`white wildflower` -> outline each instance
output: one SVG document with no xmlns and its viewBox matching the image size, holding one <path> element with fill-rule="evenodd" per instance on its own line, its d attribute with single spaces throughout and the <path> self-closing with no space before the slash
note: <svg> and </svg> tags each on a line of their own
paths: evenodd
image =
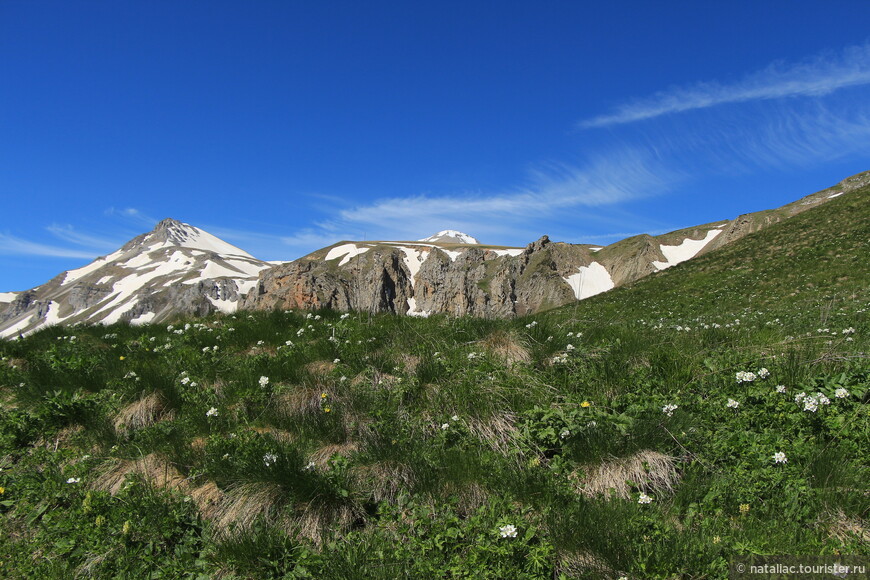
<svg viewBox="0 0 870 580">
<path fill-rule="evenodd" d="M 770 373 L 768 369 L 766 368 L 762 368 L 758 370 L 758 377 L 764 379 L 768 377 L 769 377 Z"/>
<path fill-rule="evenodd" d="M 66 480 L 67 485 L 68 484 L 75 484 L 80 482 L 80 478 L 71 477 Z"/>
<path fill-rule="evenodd" d="M 772 457 L 773 461 L 776 463 L 785 463 L 787 462 L 787 458 L 785 453 L 781 451 L 775 453 Z"/>
<path fill-rule="evenodd" d="M 213 407 L 211 407 L 206 413 L 207 418 L 208 417 L 215 417 L 219 415 L 219 412 L 217 408 Z"/>
<path fill-rule="evenodd" d="M 784 393 L 786 392 L 786 388 L 785 385 L 777 385 L 775 389 L 777 393 Z"/>
<path fill-rule="evenodd" d="M 840 398 L 845 398 L 849 396 L 850 394 L 848 390 L 844 388 L 841 387 L 835 390 L 835 397 Z"/>
<path fill-rule="evenodd" d="M 277 462 L 277 455 L 273 453 L 268 453 L 263 456 L 263 460 L 266 467 L 270 467 Z"/>
<path fill-rule="evenodd" d="M 515 538 L 517 535 L 517 529 L 514 525 L 508 524 L 499 528 L 500 536 L 503 538 Z"/>
<path fill-rule="evenodd" d="M 644 493 L 641 493 L 638 499 L 638 503 L 641 504 L 648 504 L 652 502 L 652 497 L 651 497 Z"/>
<path fill-rule="evenodd" d="M 662 407 L 662 412 L 666 414 L 668 417 L 672 416 L 674 411 L 678 408 L 678 406 L 674 404 L 669 404 Z"/>
<path fill-rule="evenodd" d="M 269 383 L 269 377 L 265 376 L 261 376 L 258 381 L 260 386 L 262 387 L 266 387 Z"/>
<path fill-rule="evenodd" d="M 729 398 L 726 406 L 730 408 L 735 408 L 739 407 L 740 403 L 737 401 L 731 398 Z"/>
</svg>

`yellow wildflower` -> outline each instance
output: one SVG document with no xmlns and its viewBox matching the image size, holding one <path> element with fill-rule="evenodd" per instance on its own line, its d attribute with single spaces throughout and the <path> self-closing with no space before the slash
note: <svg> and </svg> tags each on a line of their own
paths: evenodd
<svg viewBox="0 0 870 580">
<path fill-rule="evenodd" d="M 324 410 L 325 413 L 328 413 L 332 410 L 328 407 L 325 407 Z"/>
<path fill-rule="evenodd" d="M 587 408 L 591 406 L 591 403 L 588 401 L 583 401 L 580 406 L 584 408 Z"/>
<path fill-rule="evenodd" d="M 119 356 L 119 360 L 123 361 L 124 359 L 125 361 L 125 357 L 122 355 L 123 356 Z"/>
<path fill-rule="evenodd" d="M 739 510 L 741 514 L 745 514 L 749 512 L 750 508 L 749 504 L 743 503 L 745 504 L 740 504 L 739 509 Z"/>
<path fill-rule="evenodd" d="M 5 488 L 1 486 L 0 487 L 0 495 L 4 494 L 5 492 Z"/>
<path fill-rule="evenodd" d="M 326 399 L 328 396 L 328 394 L 324 392 L 324 393 L 321 394 L 321 399 Z"/>
</svg>

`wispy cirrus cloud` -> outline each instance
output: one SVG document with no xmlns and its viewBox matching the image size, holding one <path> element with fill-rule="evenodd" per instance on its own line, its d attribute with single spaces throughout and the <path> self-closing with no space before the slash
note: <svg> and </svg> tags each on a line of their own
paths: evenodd
<svg viewBox="0 0 870 580">
<path fill-rule="evenodd" d="M 26 240 L 7 234 L 0 234 L 0 254 L 50 257 L 65 258 L 74 258 L 93 259 L 95 256 L 93 251 L 87 251 L 39 243 Z"/>
<path fill-rule="evenodd" d="M 533 235 L 537 224 L 568 211 L 612 206 L 661 193 L 683 178 L 680 172 L 664 166 L 648 152 L 637 149 L 624 148 L 595 158 L 580 167 L 567 164 L 548 164 L 532 171 L 527 184 L 502 193 L 482 194 L 419 195 L 378 200 L 370 204 L 356 206 L 339 211 L 337 217 L 329 222 L 333 228 L 338 224 L 351 231 L 365 230 L 385 239 L 414 239 L 445 228 L 467 231 L 479 238 L 486 238 L 489 234 L 503 238 L 508 231 L 515 233 L 528 232 Z M 537 225 L 537 236 L 542 233 Z"/>
<path fill-rule="evenodd" d="M 104 211 L 104 215 L 124 218 L 124 220 L 140 226 L 145 226 L 152 227 L 160 220 L 158 219 L 146 214 L 139 209 L 130 207 L 126 208 L 120 208 L 110 207 Z"/>
<path fill-rule="evenodd" d="M 116 249 L 122 244 L 124 240 L 116 239 L 109 239 L 82 233 L 78 231 L 71 225 L 63 225 L 53 224 L 45 229 L 61 240 L 75 245 L 98 250 L 111 251 Z"/>
<path fill-rule="evenodd" d="M 825 54 L 797 63 L 777 62 L 732 84 L 723 84 L 713 81 L 661 91 L 647 98 L 639 99 L 620 106 L 613 112 L 579 122 L 579 128 L 591 128 L 625 124 L 671 114 L 713 107 L 724 104 L 805 96 L 816 97 L 826 95 L 841 89 L 870 84 L 870 43 L 846 48 L 839 54 Z"/>
</svg>

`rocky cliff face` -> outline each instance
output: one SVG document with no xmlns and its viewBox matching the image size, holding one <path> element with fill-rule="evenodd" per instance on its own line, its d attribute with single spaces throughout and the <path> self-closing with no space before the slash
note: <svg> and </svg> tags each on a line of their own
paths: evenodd
<svg viewBox="0 0 870 580">
<path fill-rule="evenodd" d="M 598 287 L 613 287 L 607 267 L 594 260 L 589 246 L 553 243 L 545 236 L 523 249 L 497 249 L 480 246 L 467 246 L 461 249 L 444 249 L 432 245 L 418 246 L 405 242 L 400 246 L 361 242 L 345 254 L 334 255 L 331 259 L 311 258 L 277 266 L 263 273 L 254 291 L 249 294 L 240 306 L 245 309 L 307 309 L 326 308 L 427 316 L 436 313 L 485 317 L 508 317 L 536 312 L 575 301 L 584 276 L 594 276 Z M 640 255 L 629 259 L 642 262 L 647 257 Z M 633 269 L 647 271 L 650 265 L 646 264 Z M 345 256 L 366 249 L 346 260 Z M 573 286 L 573 277 L 580 277 Z"/>
</svg>

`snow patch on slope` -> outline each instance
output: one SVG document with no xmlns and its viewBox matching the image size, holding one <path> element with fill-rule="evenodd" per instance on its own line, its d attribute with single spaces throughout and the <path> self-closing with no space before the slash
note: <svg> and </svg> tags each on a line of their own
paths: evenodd
<svg viewBox="0 0 870 580">
<path fill-rule="evenodd" d="M 427 251 L 424 258 L 424 251 L 418 249 L 406 247 L 401 247 L 401 249 L 405 255 L 403 261 L 408 268 L 411 275 L 410 280 L 412 288 L 414 287 L 416 275 L 419 271 L 422 264 L 430 254 Z"/>
<path fill-rule="evenodd" d="M 681 244 L 674 246 L 661 245 L 660 249 L 666 259 L 666 262 L 654 261 L 652 263 L 659 271 L 675 265 L 692 258 L 705 246 L 723 231 L 722 229 L 713 229 L 708 231 L 704 239 L 696 240 L 685 238 Z"/>
<path fill-rule="evenodd" d="M 95 271 L 109 263 L 113 262 L 119 259 L 124 254 L 119 250 L 107 256 L 98 258 L 91 263 L 81 268 L 68 271 L 61 285 L 67 285 Z"/>
<path fill-rule="evenodd" d="M 18 293 L 16 292 L 2 292 L 0 295 L 0 303 L 9 303 L 13 301 L 16 297 Z"/>
<path fill-rule="evenodd" d="M 340 263 L 339 261 L 339 266 L 342 266 L 349 262 L 353 257 L 367 252 L 370 248 L 366 247 L 359 248 L 356 244 L 344 244 L 331 249 L 326 255 L 325 260 L 327 261 L 344 256 Z"/>
<path fill-rule="evenodd" d="M 579 272 L 562 279 L 567 282 L 573 291 L 576 298 L 581 300 L 612 289 L 615 285 L 607 269 L 601 264 L 597 262 L 592 262 L 587 266 L 582 266 L 578 268 Z"/>
<path fill-rule="evenodd" d="M 499 256 L 506 256 L 504 255 L 512 256 L 516 256 L 521 255 L 524 251 L 524 249 L 520 248 L 514 249 L 498 249 L 488 250 L 493 252 Z"/>
<path fill-rule="evenodd" d="M 430 311 L 419 310 L 416 303 L 416 299 L 413 297 L 407 299 L 408 308 L 407 315 L 409 316 L 425 318 L 429 317 L 431 313 Z"/>
<path fill-rule="evenodd" d="M 28 316 L 23 319 L 14 325 L 0 332 L 0 338 L 17 337 L 18 333 L 25 328 L 31 323 L 31 316 Z"/>
</svg>

